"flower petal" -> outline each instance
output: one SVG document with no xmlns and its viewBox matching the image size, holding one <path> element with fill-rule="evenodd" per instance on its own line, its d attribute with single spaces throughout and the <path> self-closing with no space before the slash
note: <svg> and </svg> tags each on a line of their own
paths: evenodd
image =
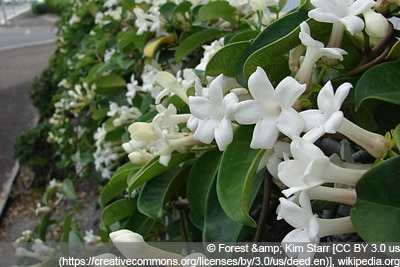
<svg viewBox="0 0 400 267">
<path fill-rule="evenodd" d="M 222 103 L 223 97 L 223 90 L 222 86 L 223 82 L 223 74 L 221 74 L 215 78 L 210 84 L 209 89 L 209 99 L 210 99 L 212 103 L 218 103 L 218 104 Z"/>
<path fill-rule="evenodd" d="M 304 131 L 308 132 L 316 127 L 323 125 L 326 122 L 327 118 L 327 117 L 322 111 L 314 109 L 309 109 L 311 110 L 306 110 L 299 113 L 299 114 L 303 119 L 305 124 L 304 129 Z"/>
<path fill-rule="evenodd" d="M 274 145 L 278 137 L 279 133 L 279 131 L 276 126 L 276 120 L 273 118 L 264 118 L 256 123 L 253 133 L 252 141 L 251 142 L 250 147 L 254 149 L 264 148 L 265 149 L 271 149 Z"/>
<path fill-rule="evenodd" d="M 217 144 L 220 151 L 224 151 L 228 145 L 232 142 L 233 138 L 233 132 L 232 128 L 231 121 L 226 119 L 223 119 L 220 123 L 216 125 L 215 132 L 215 139 Z"/>
<path fill-rule="evenodd" d="M 300 134 L 303 130 L 305 126 L 305 123 L 303 119 L 293 108 L 288 108 L 290 109 L 285 109 L 281 111 L 281 113 L 278 118 L 276 123 L 277 127 L 282 133 L 291 138 L 294 136 L 299 136 Z"/>
<path fill-rule="evenodd" d="M 281 204 L 280 205 L 280 217 L 282 218 L 288 223 L 292 226 L 296 228 L 308 228 L 310 219 L 313 215 L 311 212 L 311 214 L 307 212 L 302 208 L 297 205 L 291 201 L 282 197 L 280 198 L 279 199 Z"/>
<path fill-rule="evenodd" d="M 292 77 L 288 76 L 283 79 L 277 86 L 275 90 L 275 94 L 277 102 L 284 108 L 290 108 L 304 91 L 306 90 L 306 85 L 304 84 L 300 84 L 297 80 Z"/>
<path fill-rule="evenodd" d="M 286 186 L 291 187 L 295 187 L 304 185 L 304 183 L 301 178 L 307 167 L 307 164 L 301 161 L 297 160 L 288 160 L 281 162 L 278 166 L 278 177 Z"/>
<path fill-rule="evenodd" d="M 332 134 L 337 133 L 335 132 L 339 129 L 344 117 L 342 111 L 336 111 L 338 112 L 334 112 L 324 124 L 323 126 L 324 132 Z"/>
<path fill-rule="evenodd" d="M 257 67 L 256 71 L 249 77 L 248 84 L 249 90 L 254 99 L 261 102 L 266 99 L 274 99 L 274 89 L 267 75 L 264 70 L 260 67 Z"/>
<path fill-rule="evenodd" d="M 189 107 L 191 114 L 200 119 L 206 119 L 210 117 L 211 115 L 215 115 L 216 114 L 214 106 L 209 99 L 203 97 L 191 96 L 189 98 Z"/>
<path fill-rule="evenodd" d="M 206 119 L 204 120 L 200 120 L 197 128 L 193 136 L 193 138 L 202 142 L 206 144 L 209 144 L 214 139 L 215 129 L 216 125 L 220 122 L 213 119 Z"/>
<path fill-rule="evenodd" d="M 314 144 L 303 139 L 298 137 L 294 137 L 293 140 L 290 145 L 291 152 L 294 158 L 294 159 L 303 161 L 304 162 L 309 163 L 313 161 L 315 159 L 319 157 L 325 157 L 325 156 L 321 150 L 316 146 Z"/>
<path fill-rule="evenodd" d="M 335 93 L 334 100 L 334 109 L 336 110 L 340 110 L 342 105 L 342 104 L 348 95 L 351 88 L 352 88 L 352 84 L 347 82 L 342 84 L 338 87 L 338 88 Z"/>
<path fill-rule="evenodd" d="M 263 108 L 258 101 L 252 100 L 247 100 L 240 102 L 237 110 L 234 115 L 235 120 L 239 123 L 242 124 L 248 125 L 249 124 L 254 124 L 264 118 L 265 114 L 265 112 Z"/>
<path fill-rule="evenodd" d="M 340 21 L 352 35 L 356 33 L 357 32 L 361 32 L 364 27 L 364 23 L 362 19 L 356 16 L 349 16 L 339 19 Z"/>
</svg>

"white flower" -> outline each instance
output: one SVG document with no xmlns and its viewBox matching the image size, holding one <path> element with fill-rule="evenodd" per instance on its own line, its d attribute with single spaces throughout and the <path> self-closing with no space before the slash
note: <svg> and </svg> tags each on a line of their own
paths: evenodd
<svg viewBox="0 0 400 267">
<path fill-rule="evenodd" d="M 318 244 L 320 239 L 321 238 L 327 236 L 347 233 L 351 233 L 355 231 L 351 222 L 350 216 L 332 219 L 321 219 L 314 215 L 311 208 L 311 204 L 308 195 L 304 192 L 302 192 L 299 197 L 300 207 L 291 201 L 284 198 L 279 199 L 281 203 L 279 208 L 278 219 L 283 219 L 297 229 L 295 229 L 287 234 L 282 241 L 282 244 L 288 243 L 288 244 L 300 242 L 304 245 L 308 243 Z M 297 251 L 296 252 L 290 251 L 286 251 L 288 256 L 295 257 L 299 259 L 305 259 L 312 258 L 315 253 L 305 248 L 303 252 Z"/>
<path fill-rule="evenodd" d="M 362 147 L 374 157 L 379 158 L 383 157 L 387 152 L 389 148 L 389 142 L 383 136 L 366 130 L 358 126 L 345 118 L 340 110 L 339 110 L 351 87 L 351 84 L 347 83 L 342 84 L 334 94 L 333 87 L 329 81 L 321 90 L 317 99 L 319 110 L 308 110 L 300 113 L 306 123 L 305 131 L 309 131 L 302 137 L 312 142 L 313 142 L 326 133 L 333 133 L 338 132 L 344 135 Z"/>
<path fill-rule="evenodd" d="M 302 131 L 304 127 L 304 123 L 298 112 L 291 107 L 301 94 L 305 91 L 306 85 L 299 84 L 296 80 L 291 77 L 287 77 L 280 82 L 275 91 L 265 72 L 262 68 L 258 67 L 256 71 L 249 78 L 248 84 L 250 92 L 255 100 L 247 100 L 239 103 L 239 108 L 234 116 L 238 123 L 245 124 L 256 124 L 254 129 L 253 136 L 251 143 L 251 148 L 262 148 L 269 149 L 273 147 L 279 135 L 279 131 L 289 137 L 298 136 Z"/>
<path fill-rule="evenodd" d="M 320 109 L 316 110 L 312 109 L 300 112 L 300 114 L 303 118 L 305 122 L 305 131 L 307 132 L 303 138 L 309 141 L 314 142 L 326 133 L 332 134 L 336 132 L 341 124 L 344 117 L 342 111 L 340 111 L 342 104 L 346 98 L 352 86 L 350 83 L 345 83 L 339 86 L 335 93 L 333 87 L 329 80 L 323 87 L 320 91 L 317 100 L 318 108 Z"/>
<path fill-rule="evenodd" d="M 185 91 L 184 90 L 180 84 L 179 84 L 177 79 L 171 74 L 167 72 L 163 71 L 161 71 L 156 74 L 154 78 L 154 81 L 164 89 L 158 94 L 156 98 L 155 103 L 158 104 L 161 102 L 161 99 L 170 94 L 173 93 L 180 97 L 185 103 L 188 103 L 188 98 Z"/>
<path fill-rule="evenodd" d="M 344 25 L 351 34 L 361 31 L 364 27 L 364 23 L 362 19 L 357 16 L 376 4 L 373 0 L 310 0 L 315 9 L 309 11 L 308 15 L 317 21 L 329 23 L 340 23 Z"/>
<path fill-rule="evenodd" d="M 238 97 L 233 93 L 229 93 L 224 98 L 223 93 L 224 90 L 223 85 L 223 75 L 220 75 L 211 82 L 208 94 L 208 97 L 198 96 L 189 96 L 189 107 L 193 116 L 199 119 L 193 138 L 202 142 L 208 145 L 215 138 L 218 146 L 221 151 L 225 150 L 228 144 L 232 142 L 233 138 L 233 131 L 231 121 L 234 113 L 238 107 Z"/>
<path fill-rule="evenodd" d="M 278 176 L 281 181 L 291 188 L 281 191 L 285 196 L 289 196 L 296 192 L 309 189 L 330 182 L 354 186 L 362 175 L 367 171 L 365 170 L 342 168 L 330 162 L 329 158 L 325 156 L 319 148 L 310 142 L 298 137 L 295 137 L 290 146 L 291 152 L 293 156 L 293 160 L 286 160 L 279 164 L 278 169 Z"/>
<path fill-rule="evenodd" d="M 343 60 L 343 55 L 347 55 L 347 52 L 339 48 L 325 48 L 324 44 L 321 42 L 313 39 L 310 34 L 310 30 L 309 25 L 305 22 L 300 23 L 300 30 L 299 37 L 303 45 L 306 46 L 306 53 L 304 58 L 296 75 L 296 78 L 300 83 L 309 84 L 311 79 L 312 71 L 316 62 L 322 57 L 326 57 L 330 58 Z"/>
</svg>

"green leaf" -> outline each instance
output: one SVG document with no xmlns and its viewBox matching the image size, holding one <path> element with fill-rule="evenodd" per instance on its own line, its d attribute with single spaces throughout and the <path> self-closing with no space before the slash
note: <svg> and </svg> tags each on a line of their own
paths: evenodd
<svg viewBox="0 0 400 267">
<path fill-rule="evenodd" d="M 236 9 L 230 5 L 227 1 L 217 1 L 213 2 L 210 2 L 200 8 L 199 11 L 198 15 L 201 21 L 205 22 L 211 20 L 222 18 L 232 23 L 236 22 L 235 21 L 235 15 Z"/>
<path fill-rule="evenodd" d="M 71 228 L 72 222 L 73 213 L 71 212 L 64 218 L 63 227 L 63 228 L 60 239 L 60 242 L 64 243 L 69 241 L 69 233 Z"/>
<path fill-rule="evenodd" d="M 71 180 L 69 179 L 65 179 L 67 180 L 64 180 L 60 188 L 60 190 L 64 197 L 71 200 L 78 199 L 77 192 L 76 194 L 75 188 Z"/>
<path fill-rule="evenodd" d="M 244 226 L 232 220 L 228 217 L 218 201 L 216 189 L 216 179 L 214 179 L 213 183 L 207 195 L 207 203 L 205 212 L 205 216 L 203 232 L 203 242 L 235 242 L 238 238 L 241 231 Z"/>
<path fill-rule="evenodd" d="M 355 87 L 355 105 L 356 110 L 360 108 L 361 104 L 368 99 L 376 99 L 394 104 L 400 105 L 400 92 L 398 88 L 398 84 L 397 77 L 400 77 L 400 62 L 396 61 L 397 62 L 389 62 L 380 64 L 373 67 L 368 70 L 363 74 L 358 82 Z"/>
<path fill-rule="evenodd" d="M 151 180 L 145 183 L 143 187 L 140 192 L 137 204 L 138 210 L 142 213 L 154 219 L 161 219 L 164 211 L 164 207 L 171 197 L 183 184 L 186 180 L 188 176 L 189 170 L 192 164 L 186 164 L 181 167 L 176 167 L 165 172 Z"/>
<path fill-rule="evenodd" d="M 210 28 L 199 32 L 197 32 L 184 39 L 177 48 L 175 52 L 175 60 L 179 62 L 180 61 L 186 56 L 205 43 L 209 41 L 213 40 L 220 35 L 221 31 L 218 29 L 214 28 Z"/>
<path fill-rule="evenodd" d="M 110 75 L 106 76 L 102 76 L 96 79 L 95 83 L 97 88 L 96 91 L 99 94 L 113 94 L 126 89 L 126 82 L 121 76 L 117 75 Z"/>
<path fill-rule="evenodd" d="M 257 66 L 265 68 L 269 71 L 266 65 L 270 65 L 276 67 L 276 60 L 280 59 L 279 66 L 282 67 L 282 55 L 301 43 L 298 37 L 300 23 L 308 19 L 308 12 L 304 11 L 297 11 L 283 17 L 267 26 L 256 38 L 247 50 L 242 60 L 241 65 L 244 67 L 239 67 L 237 75 L 238 82 L 247 87 L 247 79 L 255 70 Z M 263 59 L 257 59 L 257 56 L 261 56 Z M 315 32 L 309 25 L 313 34 Z M 289 69 L 286 65 L 286 70 L 288 73 Z M 282 72 L 280 67 L 278 72 Z M 264 51 L 268 54 L 263 55 Z M 277 76 L 285 75 L 284 73 Z M 324 28 L 328 28 L 325 24 Z M 264 60 L 270 60 L 267 62 Z"/>
<path fill-rule="evenodd" d="M 135 232 L 143 236 L 144 237 L 148 236 L 152 229 L 155 223 L 155 220 L 143 214 L 136 209 L 135 209 L 131 215 L 129 217 L 123 227 L 125 229 L 127 229 Z"/>
<path fill-rule="evenodd" d="M 218 76 L 219 74 L 223 74 L 230 77 L 235 77 L 238 67 L 244 54 L 246 50 L 249 45 L 249 41 L 238 42 L 229 44 L 225 46 L 216 53 L 210 60 L 207 64 L 206 69 L 206 74 L 210 76 Z"/>
<path fill-rule="evenodd" d="M 127 187 L 127 177 L 135 172 L 141 168 L 141 165 L 136 165 L 130 162 L 129 162 L 118 168 L 118 169 L 108 183 L 104 186 L 102 190 L 99 198 L 99 202 L 100 206 L 104 207 L 113 199 L 122 193 Z"/>
<path fill-rule="evenodd" d="M 232 43 L 246 41 L 250 41 L 255 38 L 257 37 L 257 35 L 261 32 L 254 30 L 247 30 L 236 33 L 232 36 L 229 41 L 229 44 Z"/>
<path fill-rule="evenodd" d="M 162 16 L 164 16 L 167 21 L 171 22 L 173 17 L 174 12 L 177 6 L 178 5 L 172 2 L 168 2 L 164 4 L 159 8 L 159 11 Z"/>
<path fill-rule="evenodd" d="M 397 147 L 400 148 L 400 124 L 398 125 L 397 125 L 394 131 L 394 136 L 396 144 Z"/>
<path fill-rule="evenodd" d="M 385 59 L 385 60 L 389 61 L 394 60 L 398 60 L 400 57 L 400 40 L 397 40 L 397 41 L 392 47 Z"/>
<path fill-rule="evenodd" d="M 202 230 L 203 227 L 206 207 L 207 195 L 209 191 L 215 177 L 216 177 L 220 161 L 222 154 L 219 150 L 212 150 L 206 152 L 199 157 L 194 164 L 189 174 L 186 191 L 187 193 L 187 197 L 190 207 L 190 217 L 195 226 Z"/>
<path fill-rule="evenodd" d="M 265 150 L 256 150 L 250 148 L 251 139 L 252 139 L 253 126 L 242 126 L 242 125 L 236 128 L 233 141 L 226 149 L 223 153 L 217 179 L 217 194 L 222 207 L 228 216 L 233 220 L 239 223 L 255 227 L 256 223 L 248 214 L 251 202 L 251 195 L 259 162 L 264 154 Z"/>
<path fill-rule="evenodd" d="M 101 218 L 102 222 L 105 226 L 109 226 L 114 223 L 118 222 L 123 219 L 131 215 L 136 208 L 136 199 L 129 199 L 125 198 L 116 201 L 105 207 L 102 213 Z"/>
<path fill-rule="evenodd" d="M 176 154 L 172 154 L 168 166 L 165 166 L 159 163 L 159 157 L 156 157 L 149 162 L 145 165 L 137 172 L 129 176 L 127 180 L 129 192 L 131 192 L 138 187 L 153 178 L 180 164 L 185 161 L 191 159 L 195 154 L 186 153 L 182 154 L 177 152 Z"/>
<path fill-rule="evenodd" d="M 351 216 L 352 222 L 357 232 L 364 241 L 369 242 L 398 242 L 400 239 L 400 228 L 395 227 L 400 221 L 400 196 L 399 192 L 400 184 L 400 156 L 386 160 L 368 171 L 359 181 L 356 186 L 357 200 L 351 211 Z"/>
</svg>

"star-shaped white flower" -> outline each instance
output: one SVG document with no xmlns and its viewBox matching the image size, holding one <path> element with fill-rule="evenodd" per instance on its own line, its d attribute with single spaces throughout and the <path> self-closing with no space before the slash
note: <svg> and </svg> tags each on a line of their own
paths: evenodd
<svg viewBox="0 0 400 267">
<path fill-rule="evenodd" d="M 194 117 L 198 118 L 197 125 L 193 138 L 202 142 L 208 145 L 215 138 L 217 145 L 222 152 L 233 139 L 232 119 L 234 114 L 238 107 L 238 99 L 235 93 L 228 93 L 224 98 L 223 93 L 223 75 L 220 75 L 211 82 L 208 92 L 208 97 L 200 96 L 189 96 L 189 105 L 190 111 Z"/>
<path fill-rule="evenodd" d="M 310 10 L 308 14 L 309 16 L 317 21 L 329 23 L 339 23 L 343 24 L 350 33 L 353 34 L 360 31 L 364 28 L 364 23 L 362 19 L 358 15 L 369 9 L 375 5 L 375 1 L 371 0 L 310 0 L 315 9 Z"/>
<path fill-rule="evenodd" d="M 288 137 L 298 136 L 304 128 L 304 123 L 301 117 L 292 106 L 298 98 L 306 89 L 306 85 L 301 84 L 291 77 L 284 78 L 277 86 L 275 91 L 265 72 L 262 68 L 258 67 L 256 71 L 250 76 L 248 83 L 249 90 L 254 100 L 246 100 L 239 103 L 239 109 L 235 114 L 235 118 L 238 123 L 245 124 L 256 124 L 254 130 L 250 147 L 255 149 L 262 148 L 269 149 L 273 147 L 277 139 L 280 131 Z"/>
<path fill-rule="evenodd" d="M 307 132 L 303 138 L 309 141 L 314 142 L 326 133 L 334 134 L 338 130 L 343 120 L 343 113 L 340 109 L 349 92 L 352 87 L 351 83 L 345 83 L 339 86 L 335 93 L 333 87 L 329 80 L 320 91 L 317 98 L 318 110 L 312 109 L 300 112 L 300 114 L 303 118 L 305 122 L 305 131 Z"/>
</svg>

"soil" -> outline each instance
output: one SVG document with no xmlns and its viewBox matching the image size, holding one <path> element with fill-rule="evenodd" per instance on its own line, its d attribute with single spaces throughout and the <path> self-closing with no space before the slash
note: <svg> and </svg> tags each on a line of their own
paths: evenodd
<svg viewBox="0 0 400 267">
<path fill-rule="evenodd" d="M 37 203 L 40 203 L 45 187 L 33 186 L 33 174 L 25 168 L 21 168 L 15 182 L 9 199 L 0 222 L 0 255 L 5 256 L 6 263 L 2 260 L 1 266 L 11 266 L 15 264 L 15 260 L 14 253 L 10 250 L 12 242 L 21 237 L 23 231 L 28 230 L 34 231 L 35 227 L 41 222 L 41 217 L 35 214 Z M 54 208 L 51 218 L 57 222 L 49 226 L 47 230 L 46 241 L 58 241 L 62 227 L 63 221 L 66 215 L 71 212 L 73 213 L 72 223 L 76 225 L 79 232 L 84 236 L 86 231 L 93 229 L 95 235 L 100 223 L 101 210 L 98 205 L 98 199 L 101 189 L 97 183 L 88 179 L 83 179 L 74 183 L 78 198 L 75 200 L 64 200 Z M 11 254 L 6 256 L 6 250 Z"/>
</svg>

